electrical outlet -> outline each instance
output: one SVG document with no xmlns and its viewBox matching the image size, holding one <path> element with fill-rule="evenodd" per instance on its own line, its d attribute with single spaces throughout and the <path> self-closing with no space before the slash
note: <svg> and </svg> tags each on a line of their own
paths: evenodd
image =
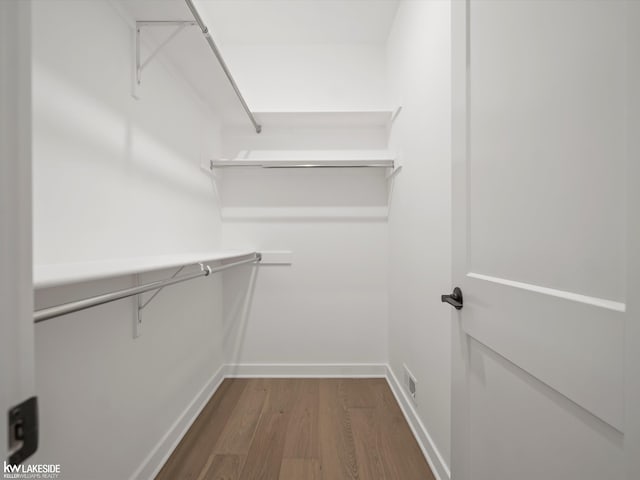
<svg viewBox="0 0 640 480">
<path fill-rule="evenodd" d="M 410 396 L 413 400 L 415 404 L 416 401 L 417 381 L 416 381 L 415 377 L 408 368 L 405 363 L 403 364 L 404 370 L 403 375 L 404 385 L 408 392 Z"/>
</svg>

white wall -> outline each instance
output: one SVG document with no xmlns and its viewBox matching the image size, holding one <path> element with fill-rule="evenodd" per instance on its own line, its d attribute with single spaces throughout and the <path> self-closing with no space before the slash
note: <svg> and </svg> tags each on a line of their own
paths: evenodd
<svg viewBox="0 0 640 480">
<path fill-rule="evenodd" d="M 214 192 L 209 178 L 199 168 L 201 160 L 216 155 L 220 145 L 218 121 L 198 103 L 182 81 L 156 60 L 145 71 L 141 101 L 131 98 L 133 33 L 123 17 L 106 1 L 35 1 L 33 8 L 33 107 L 34 259 L 36 265 L 210 250 L 219 246 L 221 227 Z M 36 325 L 36 387 L 40 403 L 41 443 L 33 462 L 61 463 L 64 478 L 128 479 L 222 364 L 221 277 L 183 284 L 164 290 L 145 311 L 143 336 L 132 339 L 133 300 L 124 300 Z M 35 292 L 37 308 L 132 285 L 132 278 L 118 278 Z M 166 277 L 171 271 L 144 275 L 142 281 Z"/>
<path fill-rule="evenodd" d="M 290 365 L 321 364 L 386 364 L 387 259 L 386 222 L 372 220 L 306 219 L 266 219 L 233 222 L 233 233 L 225 234 L 230 243 L 237 244 L 248 239 L 261 250 L 293 250 L 293 265 L 260 266 L 252 293 L 249 313 L 243 315 L 241 290 L 236 287 L 237 283 L 246 284 L 246 275 L 239 272 L 226 273 L 224 283 L 225 303 L 228 307 L 227 323 L 233 326 L 226 347 L 227 362 L 234 364 L 286 364 Z M 309 373 L 313 371 L 301 367 L 298 373 Z"/>
<path fill-rule="evenodd" d="M 389 357 L 392 370 L 400 382 L 403 377 L 403 363 L 407 366 L 417 379 L 416 411 L 445 463 L 450 464 L 450 307 L 440 303 L 440 295 L 451 291 L 451 243 L 450 112 L 450 6 L 448 1 L 406 1 L 401 2 L 389 40 L 387 53 L 391 95 L 403 108 L 392 129 L 391 144 L 402 156 L 403 170 L 396 176 L 393 187 L 389 223 L 390 237 Z"/>
<path fill-rule="evenodd" d="M 276 44 L 272 45 L 224 45 L 224 54 L 247 101 L 253 110 L 323 109 L 386 105 L 387 96 L 384 49 L 380 45 L 352 44 L 304 44 L 300 45 Z"/>
<path fill-rule="evenodd" d="M 34 263 L 43 264 L 214 249 L 220 228 L 209 178 L 199 168 L 199 164 L 217 153 L 220 143 L 218 122 L 184 87 L 179 75 L 169 75 L 157 60 L 145 69 L 140 102 L 131 97 L 133 47 L 130 29 L 107 2 L 56 2 L 36 1 L 34 6 L 33 85 L 34 124 Z"/>
<path fill-rule="evenodd" d="M 381 364 L 387 361 L 386 321 L 387 317 L 387 186 L 383 171 L 359 170 L 260 170 L 226 171 L 217 178 L 224 220 L 224 241 L 227 246 L 247 246 L 261 250 L 288 250 L 293 252 L 293 265 L 261 266 L 256 279 L 249 313 L 238 317 L 239 292 L 233 286 L 239 273 L 225 274 L 225 300 L 229 306 L 227 317 L 235 318 L 226 356 L 230 363 L 339 364 Z M 285 111 L 324 110 L 387 106 L 384 48 L 378 46 L 322 44 L 225 46 L 225 53 L 245 96 L 254 109 Z M 243 126 L 223 129 L 223 155 L 233 159 L 241 150 L 366 150 L 386 148 L 387 132 L 383 126 L 303 127 L 297 122 L 305 117 L 283 114 L 276 125 L 266 122 L 259 136 Z"/>
<path fill-rule="evenodd" d="M 217 178 L 224 221 L 224 243 L 230 247 L 253 247 L 260 251 L 285 250 L 293 252 L 293 265 L 261 265 L 256 281 L 249 314 L 233 322 L 237 327 L 228 346 L 227 360 L 232 363 L 285 363 L 289 364 L 328 363 L 350 364 L 359 363 L 386 363 L 387 277 L 387 228 L 386 219 L 387 189 L 383 171 L 322 169 L 302 170 L 280 170 L 247 169 L 223 172 Z M 232 157 L 241 145 L 249 149 L 267 150 L 295 143 L 298 149 L 321 145 L 377 147 L 384 141 L 384 129 L 355 132 L 335 129 L 266 128 L 261 135 L 243 134 L 244 129 L 226 129 L 224 134 L 225 150 Z M 235 310 L 237 290 L 234 286 L 236 273 L 225 274 L 225 303 L 230 302 L 229 314 Z"/>
</svg>

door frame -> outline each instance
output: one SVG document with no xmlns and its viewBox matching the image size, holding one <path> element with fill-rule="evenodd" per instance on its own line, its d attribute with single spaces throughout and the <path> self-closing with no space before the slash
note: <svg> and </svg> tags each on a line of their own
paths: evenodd
<svg viewBox="0 0 640 480">
<path fill-rule="evenodd" d="M 467 249 L 461 244 L 466 236 L 466 219 L 453 213 L 466 210 L 467 194 L 467 160 L 468 142 L 467 138 L 468 122 L 468 24 L 469 0 L 451 0 L 451 81 L 452 109 L 451 114 L 452 128 L 451 132 L 452 150 L 452 252 L 463 252 L 464 259 L 456 253 L 452 257 L 452 277 L 454 284 L 466 275 Z M 451 394 L 451 479 L 464 480 L 471 478 L 469 462 L 469 432 L 470 418 L 468 405 L 469 393 L 466 371 L 469 364 L 469 351 L 468 338 L 461 326 L 461 312 L 451 308 L 452 331 L 451 336 L 452 365 Z"/>
<path fill-rule="evenodd" d="M 633 0 L 627 0 L 628 9 L 627 24 L 628 91 L 630 92 L 628 117 L 627 191 L 628 206 L 627 211 L 627 282 L 626 302 L 627 312 L 625 330 L 625 426 L 624 451 L 626 476 L 628 480 L 640 478 L 640 247 L 640 217 L 639 213 L 640 197 L 640 90 L 638 86 L 640 82 L 640 2 Z"/>
<path fill-rule="evenodd" d="M 31 1 L 0 1 L 0 106 L 0 201 L 0 303 L 2 307 L 0 322 L 0 444 L 3 454 L 3 462 L 8 456 L 8 410 L 35 394 L 32 262 L 31 129 Z"/>
</svg>

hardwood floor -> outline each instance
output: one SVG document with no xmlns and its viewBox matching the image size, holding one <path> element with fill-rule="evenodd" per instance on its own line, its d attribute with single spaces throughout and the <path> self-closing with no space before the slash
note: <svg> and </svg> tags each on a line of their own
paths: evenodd
<svg viewBox="0 0 640 480">
<path fill-rule="evenodd" d="M 226 379 L 208 403 L 157 476 L 158 480 L 435 480 L 385 380 L 381 379 Z"/>
</svg>

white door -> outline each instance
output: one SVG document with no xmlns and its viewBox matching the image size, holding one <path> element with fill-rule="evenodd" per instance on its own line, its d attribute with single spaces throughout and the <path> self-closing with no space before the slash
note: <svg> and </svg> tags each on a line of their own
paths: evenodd
<svg viewBox="0 0 640 480">
<path fill-rule="evenodd" d="M 36 426 L 33 414 L 34 376 L 32 264 L 31 221 L 31 147 L 30 68 L 30 1 L 4 1 L 0 2 L 0 445 L 3 457 L 0 462 L 11 461 L 19 463 L 33 448 L 38 436 L 32 427 Z M 14 415 L 13 439 L 8 435 L 10 410 Z"/>
<path fill-rule="evenodd" d="M 627 361 L 640 350 L 637 324 L 639 308 L 638 220 L 640 213 L 637 126 L 638 4 L 635 0 L 453 1 L 453 151 L 454 285 L 462 288 L 463 309 L 454 311 L 452 473 L 454 480 L 638 480 L 638 403 L 628 404 L 638 396 L 638 364 Z"/>
</svg>

